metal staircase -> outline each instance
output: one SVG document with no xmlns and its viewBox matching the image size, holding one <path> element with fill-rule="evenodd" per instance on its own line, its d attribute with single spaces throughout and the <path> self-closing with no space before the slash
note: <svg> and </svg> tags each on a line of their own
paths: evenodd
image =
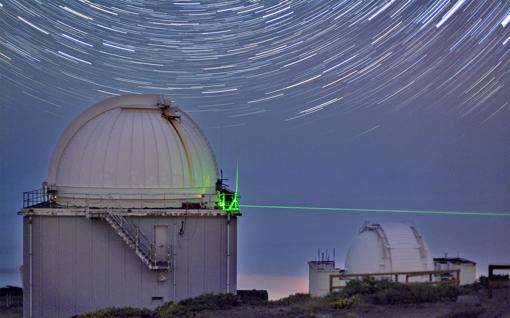
<svg viewBox="0 0 510 318">
<path fill-rule="evenodd" d="M 131 222 L 120 213 L 116 212 L 109 208 L 105 219 L 129 247 L 134 250 L 136 254 L 149 269 L 156 271 L 170 270 L 170 250 L 166 259 L 157 259 L 154 250 L 154 245 L 143 233 L 138 226 Z"/>
</svg>

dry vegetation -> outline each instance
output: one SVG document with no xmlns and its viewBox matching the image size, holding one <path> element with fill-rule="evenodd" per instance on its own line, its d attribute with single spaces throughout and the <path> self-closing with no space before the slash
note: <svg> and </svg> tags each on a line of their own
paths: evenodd
<svg viewBox="0 0 510 318">
<path fill-rule="evenodd" d="M 263 301 L 255 299 L 243 299 L 237 296 L 229 294 L 210 294 L 184 300 L 177 303 L 169 302 L 153 310 L 134 308 L 107 308 L 76 316 L 73 318 L 168 318 L 172 317 L 223 318 L 258 318 L 262 317 L 275 318 L 325 318 L 346 317 L 350 318 L 361 317 L 365 318 L 408 317 L 469 318 L 479 317 L 486 318 L 510 318 L 510 288 L 495 290 L 493 299 L 487 298 L 487 290 L 479 284 L 463 287 L 458 287 L 442 285 L 438 286 L 425 284 L 419 284 L 407 285 L 385 281 L 379 281 L 371 279 L 366 279 L 362 281 L 352 281 L 342 291 L 325 297 L 311 297 L 307 294 L 296 294 L 277 301 Z M 456 302 L 458 295 L 470 295 L 480 298 L 480 304 L 465 304 Z M 7 311 L 0 311 L 0 318 L 8 318 L 21 317 L 20 308 L 12 308 Z"/>
<path fill-rule="evenodd" d="M 184 300 L 177 303 L 169 302 L 153 310 L 130 308 L 109 308 L 78 316 L 74 318 L 112 318 L 116 317 L 135 318 L 203 317 L 215 318 L 290 317 L 294 318 L 331 317 L 438 317 L 442 318 L 501 317 L 510 317 L 510 289 L 497 290 L 493 299 L 488 299 L 486 290 L 478 284 L 467 287 L 457 287 L 445 285 L 438 285 L 418 284 L 408 285 L 371 279 L 366 279 L 362 281 L 352 281 L 340 292 L 324 297 L 311 297 L 307 294 L 296 294 L 277 301 L 261 301 L 251 300 L 247 301 L 230 294 L 210 294 Z M 455 301 L 459 295 L 475 295 L 481 300 L 481 304 L 460 304 Z"/>
</svg>

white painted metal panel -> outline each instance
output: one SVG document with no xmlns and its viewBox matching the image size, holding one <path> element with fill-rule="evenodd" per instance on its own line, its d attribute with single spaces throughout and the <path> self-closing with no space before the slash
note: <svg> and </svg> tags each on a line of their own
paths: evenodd
<svg viewBox="0 0 510 318">
<path fill-rule="evenodd" d="M 101 307 L 128 306 L 153 308 L 159 304 L 152 301 L 152 297 L 163 297 L 163 301 L 179 300 L 210 292 L 219 293 L 226 292 L 226 273 L 228 265 L 231 273 L 230 289 L 235 292 L 236 284 L 236 252 L 236 219 L 232 218 L 230 243 L 232 250 L 231 264 L 226 264 L 226 217 L 188 217 L 186 229 L 182 235 L 175 233 L 183 217 L 133 217 L 132 221 L 136 224 L 150 237 L 154 237 L 156 226 L 161 225 L 167 229 L 167 239 L 176 247 L 173 272 L 168 275 L 168 280 L 162 282 L 158 278 L 158 273 L 148 269 L 135 254 L 104 220 L 59 216 L 34 216 L 33 293 L 34 318 L 65 318 L 81 312 L 94 310 Z M 24 308 L 28 308 L 29 260 L 27 246 L 25 244 L 23 282 L 26 293 L 24 299 Z M 28 217 L 24 217 L 24 244 L 28 243 Z M 28 309 L 23 314 L 28 318 Z"/>
<path fill-rule="evenodd" d="M 215 192 L 215 183 L 218 177 L 216 163 L 212 150 L 203 134 L 190 118 L 181 111 L 176 114 L 182 116 L 171 123 L 163 117 L 153 95 L 148 95 L 144 98 L 130 95 L 110 99 L 100 103 L 78 116 L 65 132 L 56 148 L 50 166 L 48 182 L 57 189 L 61 198 L 72 197 L 81 194 L 87 198 L 104 197 L 109 195 L 124 194 L 158 195 L 162 193 L 179 194 L 186 197 L 195 198 L 200 194 Z M 129 101 L 132 96 L 135 102 Z"/>
<path fill-rule="evenodd" d="M 168 259 L 169 247 L 168 242 L 169 244 L 168 233 L 168 226 L 166 225 L 156 225 L 154 228 L 154 233 L 155 241 L 154 239 L 155 249 L 155 256 L 158 261 L 164 261 Z"/>
<path fill-rule="evenodd" d="M 346 270 L 350 273 L 360 273 L 422 271 L 433 270 L 433 262 L 426 245 L 417 232 L 410 225 L 403 223 L 387 223 L 383 224 L 368 224 L 364 226 L 354 241 L 349 250 L 346 257 Z"/>
<path fill-rule="evenodd" d="M 365 231 L 358 236 L 353 243 L 347 253 L 345 266 L 347 271 L 350 273 L 369 273 L 391 271 L 391 262 L 390 258 L 385 256 L 384 244 L 375 231 Z"/>
</svg>

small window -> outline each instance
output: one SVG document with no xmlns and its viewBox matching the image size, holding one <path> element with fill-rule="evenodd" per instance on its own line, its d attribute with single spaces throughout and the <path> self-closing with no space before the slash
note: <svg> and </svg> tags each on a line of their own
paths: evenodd
<svg viewBox="0 0 510 318">
<path fill-rule="evenodd" d="M 161 296 L 153 296 L 152 299 L 153 302 L 162 302 L 164 298 Z"/>
</svg>

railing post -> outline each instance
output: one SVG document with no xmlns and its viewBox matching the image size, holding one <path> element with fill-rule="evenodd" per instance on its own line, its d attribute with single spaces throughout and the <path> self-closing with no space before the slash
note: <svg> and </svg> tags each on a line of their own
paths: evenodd
<svg viewBox="0 0 510 318">
<path fill-rule="evenodd" d="M 139 248 L 138 246 L 139 242 L 139 229 L 137 226 L 136 237 L 136 243 L 135 241 L 136 250 L 140 249 Z"/>
<path fill-rule="evenodd" d="M 167 270 L 170 271 L 170 267 L 171 253 L 171 247 L 168 247 L 168 251 L 167 264 Z"/>
</svg>

